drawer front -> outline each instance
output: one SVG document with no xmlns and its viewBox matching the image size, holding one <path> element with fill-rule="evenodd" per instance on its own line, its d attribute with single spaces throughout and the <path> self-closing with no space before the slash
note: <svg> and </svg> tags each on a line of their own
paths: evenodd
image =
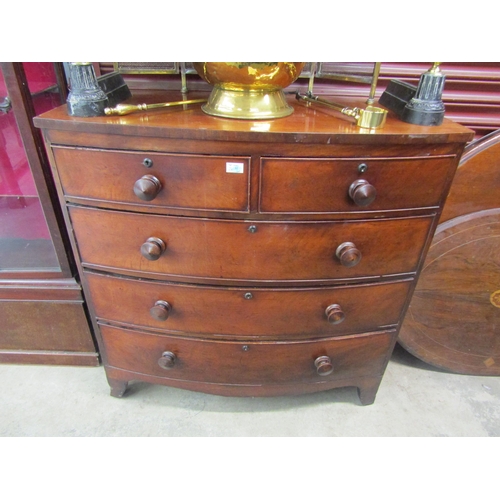
<svg viewBox="0 0 500 500">
<path fill-rule="evenodd" d="M 432 217 L 421 217 L 350 222 L 260 222 L 202 219 L 125 213 L 79 207 L 69 207 L 82 261 L 86 266 L 172 279 L 195 279 L 262 281 L 346 280 L 369 276 L 381 276 L 415 272 L 431 226 Z M 149 260 L 141 253 L 141 248 L 148 256 L 157 260 Z"/>
<path fill-rule="evenodd" d="M 326 337 L 371 331 L 396 325 L 399 320 L 412 280 L 390 283 L 355 286 L 294 289 L 279 289 L 193 286 L 114 277 L 86 272 L 85 277 L 90 290 L 96 314 L 99 320 L 123 323 L 172 332 L 186 332 L 199 335 L 207 334 L 222 337 Z"/>
<path fill-rule="evenodd" d="M 249 180 L 250 162 L 248 157 L 226 157 L 191 155 L 176 155 L 142 152 L 127 152 L 53 147 L 53 151 L 64 193 L 67 197 L 78 198 L 80 203 L 88 203 L 96 200 L 137 205 L 137 207 L 167 207 L 186 210 L 213 210 L 235 212 L 249 212 Z M 139 196 L 146 197 L 153 199 L 143 199 Z"/>
<path fill-rule="evenodd" d="M 102 325 L 101 331 L 106 354 L 106 365 L 142 374 L 163 377 L 167 379 L 196 381 L 208 383 L 249 385 L 258 384 L 316 383 L 329 380 L 382 374 L 387 356 L 392 343 L 392 332 L 385 332 L 348 338 L 297 342 L 236 342 L 192 339 L 151 334 Z M 320 376 L 318 370 L 326 374 Z M 333 367 L 332 373 L 327 373 Z"/>
<path fill-rule="evenodd" d="M 262 158 L 261 163 L 261 186 L 259 207 L 261 213 L 307 213 L 362 212 L 402 210 L 426 207 L 437 207 L 456 160 L 455 156 L 426 159 L 351 159 L 347 160 L 331 159 L 310 159 Z"/>
</svg>

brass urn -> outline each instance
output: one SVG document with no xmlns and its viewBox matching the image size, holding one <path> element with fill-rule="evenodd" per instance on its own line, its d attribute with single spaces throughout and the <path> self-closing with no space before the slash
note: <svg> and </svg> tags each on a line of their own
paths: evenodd
<svg viewBox="0 0 500 500">
<path fill-rule="evenodd" d="M 293 83 L 299 76 L 305 64 L 301 62 L 198 62 L 193 64 L 198 74 L 206 81 L 214 87 L 207 102 L 202 108 L 204 112 L 210 115 L 221 117 L 253 120 L 258 119 L 271 119 L 284 117 L 293 113 L 293 107 L 287 104 L 283 89 Z"/>
</svg>

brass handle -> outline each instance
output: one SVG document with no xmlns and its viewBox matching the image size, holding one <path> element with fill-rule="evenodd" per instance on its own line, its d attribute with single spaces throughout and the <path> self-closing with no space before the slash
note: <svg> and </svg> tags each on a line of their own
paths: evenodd
<svg viewBox="0 0 500 500">
<path fill-rule="evenodd" d="M 358 179 L 350 185 L 349 190 L 349 195 L 356 205 L 363 207 L 370 205 L 376 198 L 377 194 L 376 188 L 367 181 L 362 179 Z"/>
<path fill-rule="evenodd" d="M 166 369 L 170 369 L 174 368 L 177 358 L 175 354 L 173 352 L 169 351 L 165 351 L 159 359 L 158 364 L 161 368 Z"/>
<path fill-rule="evenodd" d="M 140 249 L 142 256 L 151 261 L 154 261 L 159 259 L 161 255 L 165 252 L 166 248 L 166 243 L 159 238 L 153 237 L 149 237 L 142 245 Z"/>
<path fill-rule="evenodd" d="M 334 370 L 331 358 L 328 356 L 319 356 L 314 362 L 314 363 L 316 367 L 317 374 L 320 376 L 325 376 L 330 375 L 333 371 Z"/>
<path fill-rule="evenodd" d="M 113 108 L 105 108 L 104 111 L 105 115 L 110 116 L 117 115 L 121 116 L 126 115 L 139 111 L 145 111 L 154 109 L 185 105 L 201 103 L 205 103 L 207 99 L 192 99 L 194 100 L 189 100 L 170 102 L 150 104 L 146 104 L 144 103 L 135 105 L 129 104 L 119 104 Z"/>
<path fill-rule="evenodd" d="M 345 314 L 342 309 L 340 305 L 336 304 L 332 304 L 327 307 L 325 311 L 329 323 L 334 325 L 342 323 L 345 319 Z"/>
<path fill-rule="evenodd" d="M 360 251 L 356 247 L 354 243 L 350 242 L 347 242 L 340 244 L 336 251 L 336 256 L 344 267 L 353 267 L 357 265 L 360 261 L 362 256 Z"/>
<path fill-rule="evenodd" d="M 139 198 L 144 201 L 150 201 L 156 198 L 156 197 L 162 188 L 161 182 L 155 176 L 147 174 L 149 175 L 145 175 L 136 181 L 133 188 L 135 195 Z"/>
</svg>

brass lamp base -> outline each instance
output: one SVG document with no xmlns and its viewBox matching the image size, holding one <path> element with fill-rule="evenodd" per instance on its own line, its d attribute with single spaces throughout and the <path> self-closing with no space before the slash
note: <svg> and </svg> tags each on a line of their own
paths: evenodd
<svg viewBox="0 0 500 500">
<path fill-rule="evenodd" d="M 215 85 L 211 93 L 207 103 L 202 106 L 202 110 L 207 114 L 219 117 L 252 120 L 260 120 L 280 118 L 288 116 L 293 113 L 294 109 L 286 101 L 286 97 L 281 89 L 273 90 L 229 90 Z"/>
</svg>

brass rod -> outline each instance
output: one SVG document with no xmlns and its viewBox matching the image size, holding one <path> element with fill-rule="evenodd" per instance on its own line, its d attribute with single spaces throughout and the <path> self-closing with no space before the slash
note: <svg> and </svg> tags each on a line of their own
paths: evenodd
<svg viewBox="0 0 500 500">
<path fill-rule="evenodd" d="M 373 71 L 371 87 L 369 97 L 367 101 L 367 104 L 373 104 L 375 100 L 375 96 L 380 70 L 381 63 L 377 62 L 374 67 L 374 71 Z"/>
<path fill-rule="evenodd" d="M 123 116 L 134 112 L 176 106 L 192 104 L 203 103 L 208 101 L 205 99 L 194 99 L 192 100 L 187 100 L 170 102 L 150 104 L 141 104 L 135 105 L 119 104 L 113 108 L 105 108 L 104 113 L 109 116 L 116 115 Z"/>
<path fill-rule="evenodd" d="M 332 108 L 338 111 L 342 112 L 345 108 L 345 107 L 329 101 L 324 100 L 316 96 L 312 95 L 306 95 L 298 93 L 297 92 L 296 96 L 298 100 L 302 99 L 303 100 L 314 103 L 319 103 Z"/>
<path fill-rule="evenodd" d="M 314 80 L 317 69 L 317 62 L 312 62 L 311 65 L 310 75 L 308 85 L 308 95 L 312 95 L 313 93 Z"/>
</svg>

